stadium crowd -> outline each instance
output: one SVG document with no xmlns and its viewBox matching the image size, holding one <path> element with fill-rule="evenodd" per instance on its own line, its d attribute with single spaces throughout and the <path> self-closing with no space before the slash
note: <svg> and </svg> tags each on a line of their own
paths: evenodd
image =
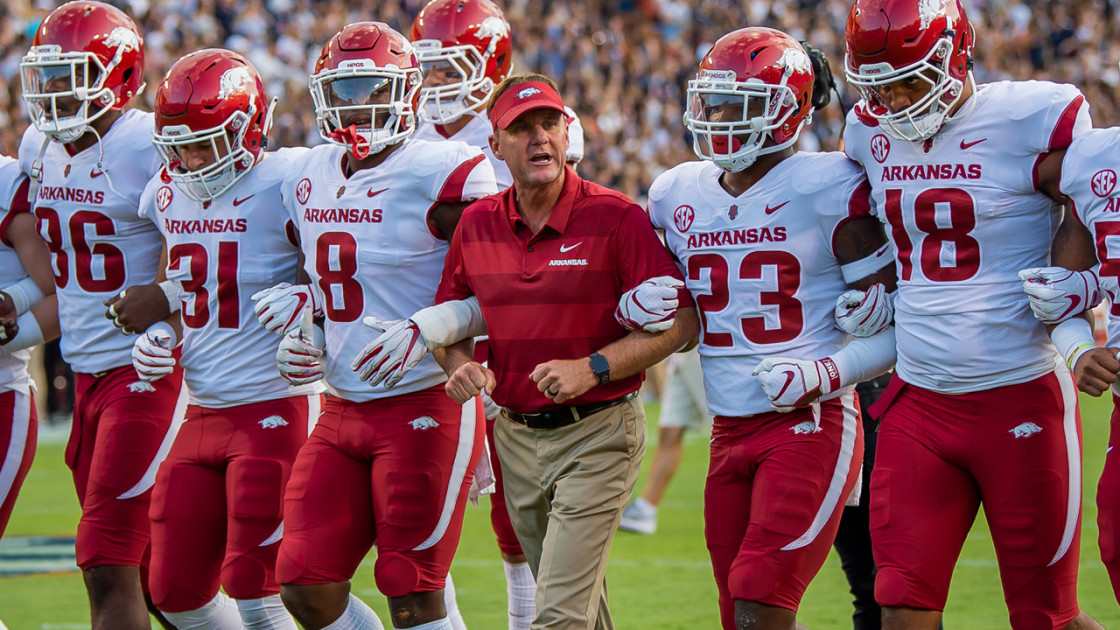
<svg viewBox="0 0 1120 630">
<path fill-rule="evenodd" d="M 690 136 L 680 122 L 684 104 L 684 86 L 704 52 L 724 33 L 743 26 L 766 25 L 782 30 L 826 52 L 842 88 L 843 34 L 850 3 L 845 0 L 752 0 L 736 4 L 687 0 L 511 0 L 502 4 L 513 29 L 514 71 L 539 71 L 558 79 L 565 99 L 581 117 L 587 139 L 586 159 L 580 169 L 592 179 L 643 202 L 650 183 L 664 170 L 693 157 Z M 306 78 L 322 43 L 346 23 L 374 16 L 406 34 L 423 0 L 332 2 L 321 0 L 190 0 L 176 3 L 145 0 L 114 1 L 134 16 L 146 38 L 148 87 L 141 107 L 151 111 L 155 86 L 171 64 L 185 53 L 205 47 L 225 47 L 245 54 L 259 70 L 270 94 L 281 95 L 271 146 L 309 146 L 319 143 Z M 985 35 L 975 49 L 977 81 L 1041 78 L 1078 84 L 1091 104 L 1093 120 L 1102 127 L 1120 123 L 1116 87 L 1120 82 L 1116 60 L 1120 58 L 1116 0 L 1027 1 L 983 0 L 973 3 L 972 23 Z M 19 94 L 18 65 L 39 23 L 55 3 L 22 1 L 0 5 L 0 151 L 13 155 L 27 121 Z M 820 110 L 800 142 L 805 150 L 837 148 L 843 118 L 838 107 Z M 848 106 L 856 101 L 855 91 L 844 89 L 843 100 Z"/>
</svg>

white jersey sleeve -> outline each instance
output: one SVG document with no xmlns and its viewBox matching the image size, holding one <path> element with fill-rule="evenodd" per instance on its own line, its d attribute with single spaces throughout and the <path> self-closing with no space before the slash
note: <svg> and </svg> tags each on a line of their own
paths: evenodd
<svg viewBox="0 0 1120 630">
<path fill-rule="evenodd" d="M 51 253 L 59 303 L 62 355 L 76 372 L 95 373 L 130 364 L 133 339 L 123 335 L 105 318 L 103 300 L 132 285 L 154 283 L 163 242 L 154 224 L 138 215 L 141 194 L 160 166 L 152 141 L 153 114 L 129 109 L 117 119 L 98 143 L 72 156 L 60 144 L 51 142 L 39 159 L 43 136 L 30 126 L 20 147 L 20 163 L 25 172 L 37 174 L 34 210 Z"/>
<path fill-rule="evenodd" d="M 1047 266 L 1051 241 L 1060 218 L 1059 205 L 1038 190 L 1038 166 L 1043 154 L 1066 147 L 1090 124 L 1083 97 L 1074 87 L 1039 81 L 982 83 L 957 116 L 928 141 L 911 143 L 892 139 L 862 114 L 860 104 L 849 114 L 844 151 L 865 167 L 872 190 L 872 203 L 887 229 L 897 256 L 899 293 L 895 303 L 898 352 L 897 374 L 906 382 L 941 393 L 960 394 L 1029 381 L 1053 370 L 1055 351 L 1042 325 L 1031 314 L 1016 272 L 1023 268 Z"/>
<path fill-rule="evenodd" d="M 470 115 L 470 119 L 465 126 L 452 136 L 445 136 L 436 125 L 428 123 L 420 125 L 413 137 L 414 139 L 435 142 L 446 140 L 460 141 L 481 150 L 492 167 L 495 175 L 498 190 L 504 190 L 512 185 L 512 176 L 505 162 L 495 157 L 489 144 L 489 138 L 492 133 L 492 125 L 483 112 L 475 115 Z"/>
<path fill-rule="evenodd" d="M 15 213 L 26 209 L 19 210 L 21 205 L 26 206 L 26 198 L 17 199 L 17 194 L 25 194 L 21 188 L 26 179 L 15 159 L 0 154 L 0 290 L 28 276 L 13 246 L 6 236 L 6 228 Z M 30 385 L 27 369 L 30 354 L 30 350 L 22 350 L 0 357 L 0 392 L 9 391 L 28 392 Z"/>
<path fill-rule="evenodd" d="M 832 324 L 836 297 L 847 288 L 833 249 L 836 230 L 844 221 L 867 213 L 865 178 L 859 167 L 840 154 L 799 153 L 781 162 L 743 194 L 735 198 L 722 189 L 718 179 L 722 171 L 710 162 L 691 162 L 680 165 L 658 176 L 649 192 L 649 215 L 654 226 L 664 230 L 667 246 L 684 268 L 687 287 L 695 298 L 701 321 L 700 352 L 709 411 L 719 416 L 745 416 L 772 411 L 769 400 L 750 372 L 764 357 L 781 356 L 812 360 L 835 353 L 850 339 Z M 829 395 L 843 395 L 847 388 Z"/>
</svg>

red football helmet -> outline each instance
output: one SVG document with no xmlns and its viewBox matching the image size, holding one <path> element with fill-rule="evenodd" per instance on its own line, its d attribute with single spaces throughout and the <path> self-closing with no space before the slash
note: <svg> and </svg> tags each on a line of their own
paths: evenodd
<svg viewBox="0 0 1120 630">
<path fill-rule="evenodd" d="M 431 0 L 420 12 L 412 25 L 411 39 L 417 50 L 425 76 L 443 64 L 458 75 L 458 80 L 444 85 L 425 87 L 421 90 L 421 120 L 438 124 L 446 124 L 454 121 L 466 113 L 483 109 L 496 85 L 508 75 L 512 65 L 510 26 L 503 12 L 491 0 Z"/>
<path fill-rule="evenodd" d="M 770 28 L 750 27 L 737 30 L 720 38 L 702 60 L 696 78 L 688 82 L 687 95 L 689 106 L 683 121 L 694 135 L 694 150 L 698 157 L 712 161 L 725 170 L 736 172 L 749 167 L 759 156 L 784 150 L 796 142 L 802 127 L 810 121 L 813 108 L 811 103 L 814 75 L 810 58 L 799 43 L 789 35 Z"/>
<path fill-rule="evenodd" d="M 413 47 L 402 35 L 382 22 L 360 22 L 345 26 L 325 44 L 309 81 L 320 135 L 330 143 L 350 147 L 355 157 L 362 159 L 408 137 L 414 131 L 422 77 L 418 60 Z"/>
<path fill-rule="evenodd" d="M 29 51 L 23 58 L 20 65 L 24 99 L 35 127 L 57 142 L 71 143 L 85 133 L 90 123 L 108 111 L 121 109 L 143 89 L 144 48 L 142 38 L 135 24 L 125 13 L 110 5 L 98 1 L 80 0 L 66 4 L 51 12 L 39 26 Z"/>
<path fill-rule="evenodd" d="M 167 172 L 188 197 L 200 201 L 208 201 L 222 194 L 252 169 L 262 151 L 265 137 L 271 125 L 272 104 L 266 97 L 261 79 L 253 66 L 242 55 L 223 49 L 206 49 L 186 55 L 174 63 L 157 89 L 155 103 L 155 133 L 153 141 L 167 168 Z M 192 172 L 184 162 L 180 149 L 187 145 L 207 142 L 214 155 L 211 164 Z"/>
<path fill-rule="evenodd" d="M 846 53 L 845 70 L 848 82 L 860 90 L 864 100 L 863 111 L 880 123 L 887 134 L 899 140 L 912 141 L 924 140 L 936 134 L 944 123 L 950 110 L 960 100 L 966 81 L 972 82 L 971 72 L 974 32 L 960 0 L 857 0 L 849 14 L 846 30 Z M 880 96 L 877 87 L 911 78 L 918 79 L 930 85 L 929 92 L 905 109 L 893 113 Z"/>
</svg>

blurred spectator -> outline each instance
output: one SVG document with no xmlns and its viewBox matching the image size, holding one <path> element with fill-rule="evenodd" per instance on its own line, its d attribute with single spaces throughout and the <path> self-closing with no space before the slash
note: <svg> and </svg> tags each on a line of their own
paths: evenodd
<svg viewBox="0 0 1120 630">
<path fill-rule="evenodd" d="M 566 101 L 582 116 L 588 147 L 581 169 L 591 179 L 643 201 L 650 181 L 665 169 L 692 157 L 691 140 L 680 121 L 684 106 L 684 85 L 708 48 L 720 35 L 747 25 L 773 26 L 807 40 L 828 54 L 837 78 L 843 80 L 843 36 L 850 0 L 748 0 L 735 4 L 698 0 L 499 0 L 514 28 L 515 71 L 539 71 L 559 78 Z M 134 17 L 147 38 L 149 88 L 142 99 L 149 110 L 155 85 L 177 57 L 202 47 L 224 46 L 246 54 L 260 70 L 270 94 L 278 97 L 272 147 L 319 143 L 307 86 L 307 74 L 323 42 L 347 22 L 375 18 L 405 33 L 425 0 L 357 0 L 345 3 L 309 0 L 111 0 Z M 1120 82 L 1120 45 L 1115 0 L 970 0 L 970 12 L 982 37 L 975 48 L 977 81 L 1040 78 L 1077 84 L 1089 99 L 1097 126 L 1120 125 L 1116 88 Z M 42 0 L 10 0 L 0 6 L 0 150 L 13 155 L 26 122 L 19 93 L 18 64 L 42 16 L 59 3 Z M 819 112 L 803 137 L 803 149 L 835 149 L 843 120 L 838 107 Z M 848 90 L 843 101 L 850 106 L 856 95 Z"/>
</svg>

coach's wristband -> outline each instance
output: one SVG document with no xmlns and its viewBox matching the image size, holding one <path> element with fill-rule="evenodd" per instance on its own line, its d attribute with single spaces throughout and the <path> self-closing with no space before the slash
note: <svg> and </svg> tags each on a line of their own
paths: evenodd
<svg viewBox="0 0 1120 630">
<path fill-rule="evenodd" d="M 8 356 L 18 351 L 33 347 L 44 342 L 40 325 L 39 324 L 33 313 L 26 313 L 17 318 L 18 331 L 14 338 L 6 344 L 0 346 L 0 356 Z"/>
<path fill-rule="evenodd" d="M 158 285 L 163 292 L 168 302 L 169 312 L 173 313 L 179 311 L 181 307 L 181 303 L 179 298 L 178 289 L 174 282 L 169 280 L 162 281 Z"/>
<path fill-rule="evenodd" d="M 1051 339 L 1071 371 L 1082 354 L 1096 347 L 1091 325 L 1085 318 L 1075 317 L 1057 325 L 1051 332 Z"/>
</svg>

